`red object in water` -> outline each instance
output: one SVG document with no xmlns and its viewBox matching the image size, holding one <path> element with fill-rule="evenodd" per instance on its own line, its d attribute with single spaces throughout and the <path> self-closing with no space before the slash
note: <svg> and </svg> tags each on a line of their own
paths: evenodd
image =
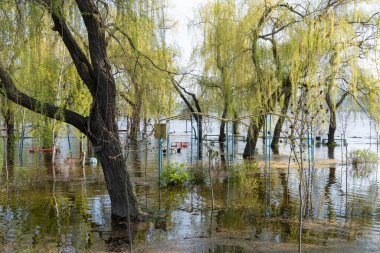
<svg viewBox="0 0 380 253">
<path fill-rule="evenodd" d="M 189 142 L 181 142 L 181 147 L 185 148 L 189 146 Z"/>
<path fill-rule="evenodd" d="M 31 147 L 33 148 L 29 149 L 29 152 L 34 153 L 51 153 L 53 152 L 53 148 L 49 148 L 45 149 L 37 147 Z M 56 148 L 56 152 L 59 153 L 60 151 L 60 149 L 58 148 Z"/>
</svg>

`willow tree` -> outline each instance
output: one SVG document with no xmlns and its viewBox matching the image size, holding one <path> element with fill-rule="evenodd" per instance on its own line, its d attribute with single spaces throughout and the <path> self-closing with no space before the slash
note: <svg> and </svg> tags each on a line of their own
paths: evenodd
<svg viewBox="0 0 380 253">
<path fill-rule="evenodd" d="M 246 52 L 250 57 L 252 64 L 251 70 L 252 74 L 252 80 L 250 84 L 250 90 L 254 106 L 249 109 L 250 114 L 255 115 L 250 122 L 247 137 L 247 141 L 243 155 L 244 158 L 253 158 L 259 134 L 265 120 L 265 114 L 275 111 L 276 107 L 281 97 L 285 95 L 283 111 L 285 114 L 290 98 L 290 89 L 289 66 L 289 50 L 292 46 L 288 38 L 288 30 L 292 25 L 297 24 L 303 15 L 291 6 L 281 1 L 271 4 L 263 0 L 258 2 L 248 2 L 246 7 L 247 11 L 242 21 L 249 39 L 249 48 Z M 281 129 L 284 118 L 280 118 L 276 133 L 275 143 Z"/>
<path fill-rule="evenodd" d="M 197 51 L 204 61 L 203 82 L 199 82 L 210 98 L 212 96 L 214 101 L 222 101 L 214 106 L 214 110 L 221 108 L 221 118 L 225 119 L 232 113 L 232 103 L 234 95 L 234 87 L 239 80 L 236 76 L 236 67 L 239 51 L 243 46 L 239 40 L 237 28 L 238 20 L 235 0 L 220 0 L 206 4 L 201 10 L 199 24 L 202 24 L 203 36 L 203 40 L 201 46 Z M 225 141 L 225 121 L 220 121 L 219 141 Z M 244 68 L 240 63 L 240 69 Z"/>
<path fill-rule="evenodd" d="M 166 116 L 167 110 L 174 109 L 169 101 L 173 92 L 168 72 L 172 67 L 172 50 L 166 46 L 165 39 L 163 32 L 166 28 L 164 17 L 165 11 L 163 8 L 163 2 L 154 0 L 150 1 L 134 0 L 136 1 L 117 1 L 118 8 L 114 10 L 108 23 L 107 30 L 111 39 L 115 41 L 115 43 L 110 44 L 110 56 L 117 72 L 116 79 L 120 97 L 124 100 L 124 103 L 120 103 L 120 116 L 127 116 L 130 122 L 129 127 L 129 137 L 133 143 L 136 143 L 140 130 L 141 119 L 145 117 L 145 125 L 147 117 L 156 117 L 155 112 L 162 115 Z M 162 97 L 158 101 L 157 97 Z"/>
<path fill-rule="evenodd" d="M 309 146 L 311 143 L 305 143 L 305 136 L 323 121 L 327 114 L 324 108 L 324 104 L 326 97 L 331 92 L 328 87 L 332 86 L 336 89 L 343 89 L 344 86 L 333 83 L 336 79 L 334 68 L 340 66 L 336 59 L 338 54 L 335 53 L 331 54 L 331 48 L 336 49 L 336 41 L 342 39 L 345 41 L 345 36 L 349 36 L 347 31 L 339 36 L 336 32 L 336 22 L 334 12 L 342 13 L 354 7 L 352 3 L 348 1 L 341 5 L 339 2 L 332 6 L 328 5 L 321 9 L 311 13 L 304 18 L 304 25 L 298 27 L 293 31 L 299 38 L 297 48 L 292 54 L 290 75 L 293 91 L 291 108 L 292 112 L 291 116 L 290 137 L 291 148 L 293 156 L 296 160 L 299 168 L 299 193 L 300 197 L 299 210 L 299 252 L 301 251 L 302 233 L 302 217 L 307 215 L 308 209 L 306 208 L 311 201 L 311 172 L 305 170 L 304 158 L 305 146 Z M 351 87 L 345 87 L 354 90 L 358 80 L 356 75 L 357 65 L 355 62 L 359 56 L 350 50 L 348 65 L 344 69 L 352 81 Z M 345 24 L 346 20 L 340 17 L 339 24 Z"/>
<path fill-rule="evenodd" d="M 328 26 L 332 27 L 330 35 L 330 68 L 328 68 L 330 77 L 327 83 L 326 94 L 326 103 L 329 109 L 329 115 L 328 144 L 332 150 L 335 144 L 335 133 L 337 128 L 336 117 L 337 111 L 348 96 L 354 103 L 360 104 L 358 97 L 363 95 L 367 98 L 367 92 L 373 88 L 373 80 L 371 81 L 372 70 L 361 66 L 370 60 L 370 55 L 375 53 L 373 49 L 374 41 L 378 28 L 376 25 L 376 17 L 379 13 L 372 13 L 368 11 L 363 11 L 360 6 L 351 6 L 347 4 L 337 11 L 331 12 L 328 21 Z"/>
<path fill-rule="evenodd" d="M 118 134 L 118 128 L 116 118 L 117 113 L 116 100 L 116 84 L 107 50 L 106 29 L 106 19 L 109 8 L 118 8 L 111 2 L 107 5 L 103 2 L 97 2 L 90 0 L 78 0 L 74 2 L 39 0 L 20 4 L 25 4 L 31 9 L 40 9 L 44 14 L 37 24 L 48 30 L 52 27 L 65 45 L 82 83 L 84 84 L 92 98 L 92 102 L 88 115 L 83 115 L 68 108 L 59 107 L 53 103 L 34 97 L 31 92 L 15 82 L 5 66 L 6 55 L 3 51 L 0 69 L 0 76 L 2 92 L 8 99 L 30 110 L 67 123 L 75 127 L 89 138 L 102 166 L 107 187 L 111 202 L 111 210 L 112 218 L 117 221 L 124 218 L 138 219 L 140 214 L 131 182 L 127 170 L 126 162 L 123 155 L 122 148 Z M 81 15 L 81 28 L 75 31 L 71 31 L 70 15 L 64 10 L 70 6 L 74 7 L 75 12 Z M 39 35 L 44 40 L 45 33 Z M 19 65 L 26 64 L 20 60 Z M 7 4 L 18 4 L 11 1 Z M 11 10 L 16 12 L 17 8 Z M 26 48 L 23 50 L 31 50 Z"/>
</svg>

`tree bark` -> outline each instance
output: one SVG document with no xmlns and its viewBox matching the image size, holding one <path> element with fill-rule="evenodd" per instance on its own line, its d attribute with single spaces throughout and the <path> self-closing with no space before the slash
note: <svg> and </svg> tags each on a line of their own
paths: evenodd
<svg viewBox="0 0 380 253">
<path fill-rule="evenodd" d="M 15 127 L 14 114 L 9 105 L 5 112 L 4 118 L 6 130 L 7 157 L 6 157 L 8 165 L 14 165 L 15 149 Z"/>
<path fill-rule="evenodd" d="M 331 107 L 329 110 L 330 114 L 329 125 L 328 136 L 328 140 L 327 145 L 332 146 L 336 145 L 335 144 L 335 139 L 336 123 L 336 109 L 335 107 Z"/>
<path fill-rule="evenodd" d="M 122 154 L 122 149 L 119 140 L 110 136 L 111 140 L 103 142 L 104 147 L 100 150 L 98 149 L 96 153 L 103 169 L 104 176 L 111 202 L 111 216 L 113 221 L 117 223 L 126 220 L 129 213 L 131 220 L 136 220 L 139 215 L 139 211 L 136 198 L 127 170 L 126 162 Z M 96 139 L 91 142 L 98 142 Z"/>
<path fill-rule="evenodd" d="M 203 123 L 203 116 L 201 115 L 199 115 L 196 119 L 197 124 L 199 124 L 199 156 L 198 156 L 201 161 L 202 159 L 203 149 L 202 145 L 203 147 L 203 137 L 202 139 L 203 126 L 202 121 Z"/>
<path fill-rule="evenodd" d="M 257 122 L 253 122 L 253 120 L 251 120 L 246 140 L 246 145 L 243 154 L 243 159 L 253 159 L 256 147 L 256 146 L 260 131 L 263 125 L 265 120 L 265 116 L 259 116 Z"/>
<path fill-rule="evenodd" d="M 282 127 L 285 120 L 285 116 L 287 113 L 291 98 L 291 90 L 290 88 L 286 91 L 282 109 L 281 111 L 281 115 L 278 120 L 275 127 L 273 134 L 273 136 L 271 146 L 272 149 L 274 154 L 279 154 L 278 145 L 280 138 L 280 136 L 282 131 Z"/>
<path fill-rule="evenodd" d="M 226 136 L 225 129 L 226 122 L 225 121 L 221 121 L 220 126 L 219 135 L 219 139 L 218 137 L 219 142 L 222 142 L 226 140 Z M 227 116 L 227 105 L 225 104 L 222 115 L 222 119 L 225 119 Z"/>
<path fill-rule="evenodd" d="M 335 133 L 337 125 L 336 124 L 336 115 L 337 109 L 341 106 L 348 94 L 348 92 L 343 93 L 339 100 L 336 104 L 331 96 L 332 90 L 331 86 L 330 85 L 326 94 L 326 102 L 329 108 L 330 116 L 329 122 L 328 139 L 327 145 L 331 147 L 332 149 L 335 145 Z"/>
<path fill-rule="evenodd" d="M 68 109 L 60 108 L 52 104 L 41 102 L 17 89 L 12 79 L 4 67 L 0 63 L 0 83 L 1 93 L 12 101 L 33 111 L 72 125 L 87 136 L 90 140 L 102 166 L 105 179 L 111 202 L 111 215 L 115 222 L 129 218 L 134 221 L 139 218 L 139 211 L 136 197 L 130 180 L 122 147 L 119 137 L 116 116 L 116 83 L 112 73 L 107 53 L 107 45 L 105 34 L 104 22 L 101 15 L 94 2 L 89 0 L 76 0 L 76 2 L 87 30 L 88 40 L 88 54 L 84 53 L 76 41 L 64 19 L 60 6 L 55 6 L 53 11 L 49 0 L 41 0 L 42 4 L 51 14 L 54 25 L 54 30 L 59 33 L 75 65 L 79 75 L 87 87 L 93 99 L 89 115 L 86 117 Z M 91 57 L 91 61 L 87 58 L 87 54 Z"/>
</svg>

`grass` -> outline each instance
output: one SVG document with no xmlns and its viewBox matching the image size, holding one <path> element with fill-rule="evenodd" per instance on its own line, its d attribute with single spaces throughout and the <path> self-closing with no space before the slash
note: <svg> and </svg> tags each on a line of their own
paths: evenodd
<svg viewBox="0 0 380 253">
<path fill-rule="evenodd" d="M 363 168 L 367 167 L 376 162 L 378 158 L 376 152 L 374 152 L 369 149 L 358 149 L 350 151 L 349 155 L 349 159 L 354 167 L 355 168 Z"/>
</svg>

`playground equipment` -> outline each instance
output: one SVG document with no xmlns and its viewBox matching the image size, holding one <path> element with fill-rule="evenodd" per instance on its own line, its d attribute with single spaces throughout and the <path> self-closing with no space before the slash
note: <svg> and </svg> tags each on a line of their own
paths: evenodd
<svg viewBox="0 0 380 253">
<path fill-rule="evenodd" d="M 180 153 L 183 148 L 188 148 L 190 145 L 190 164 L 196 163 L 197 164 L 202 163 L 202 148 L 201 143 L 211 141 L 204 138 L 201 139 L 200 122 L 200 117 L 214 119 L 220 121 L 224 121 L 226 125 L 226 149 L 225 156 L 227 157 L 226 161 L 228 167 L 233 164 L 235 159 L 234 132 L 233 120 L 220 118 L 215 116 L 201 113 L 190 113 L 188 114 L 184 114 L 162 119 L 159 122 L 155 127 L 155 138 L 157 139 L 158 153 L 158 172 L 159 180 L 163 167 L 164 156 L 166 156 L 166 161 L 169 165 L 171 153 Z M 171 133 L 170 130 L 170 121 L 176 120 L 180 120 L 182 119 L 186 120 L 186 128 L 185 133 L 188 133 L 187 124 L 187 120 L 190 119 L 190 136 L 186 134 L 185 137 L 188 138 L 190 137 L 190 141 L 180 141 L 170 142 Z M 163 145 L 164 141 L 166 142 L 166 146 Z"/>
<path fill-rule="evenodd" d="M 222 155 L 226 157 L 226 162 L 227 168 L 233 168 L 235 163 L 235 145 L 234 122 L 241 122 L 256 117 L 264 116 L 265 120 L 263 132 L 264 157 L 266 172 L 264 173 L 270 174 L 271 148 L 272 136 L 272 116 L 283 116 L 278 114 L 272 113 L 245 116 L 240 118 L 236 118 L 232 119 L 222 118 L 212 115 L 195 112 L 161 119 L 155 127 L 155 138 L 157 139 L 158 153 L 158 177 L 160 178 L 163 167 L 164 157 L 165 155 L 167 164 L 170 164 L 171 154 L 180 153 L 182 149 L 190 146 L 190 164 L 202 164 L 202 150 L 201 143 L 214 142 L 214 141 L 207 138 L 214 135 L 206 134 L 201 137 L 202 134 L 200 130 L 200 116 L 203 119 L 213 119 L 217 121 L 224 122 L 226 127 L 225 133 L 226 137 L 224 142 L 226 148 Z M 190 135 L 182 135 L 186 138 L 190 138 L 190 141 L 177 141 L 171 142 L 170 122 L 174 120 L 186 120 L 186 126 L 189 119 L 190 119 Z M 307 167 L 307 174 L 310 175 L 310 183 L 308 180 L 307 184 L 311 184 L 312 178 L 311 176 L 314 159 L 314 145 L 315 143 L 311 127 L 308 127 L 307 136 L 295 138 L 305 140 L 307 145 L 307 154 L 308 158 Z M 268 178 L 268 187 L 270 187 L 270 181 Z M 186 129 L 185 133 L 187 133 L 187 125 Z M 166 146 L 163 145 L 166 141 Z"/>
</svg>

